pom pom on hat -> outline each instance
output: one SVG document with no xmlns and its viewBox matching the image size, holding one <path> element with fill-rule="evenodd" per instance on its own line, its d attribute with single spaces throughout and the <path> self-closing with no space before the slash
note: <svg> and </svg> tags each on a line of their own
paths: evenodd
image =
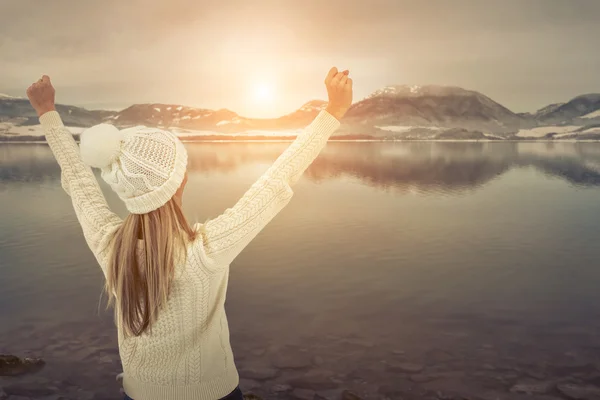
<svg viewBox="0 0 600 400">
<path fill-rule="evenodd" d="M 80 137 L 80 151 L 84 163 L 92 167 L 101 168 L 106 168 L 118 158 L 121 150 L 121 144 L 124 137 L 123 133 L 113 125 L 103 123 L 84 130 Z"/>
</svg>

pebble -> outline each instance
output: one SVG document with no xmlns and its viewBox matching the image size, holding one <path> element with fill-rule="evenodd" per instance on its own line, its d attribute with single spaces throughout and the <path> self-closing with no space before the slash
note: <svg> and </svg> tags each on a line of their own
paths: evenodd
<svg viewBox="0 0 600 400">
<path fill-rule="evenodd" d="M 332 380 L 336 374 L 334 372 L 325 370 L 311 370 L 305 374 L 296 378 L 290 379 L 289 382 L 292 386 L 305 389 L 320 390 L 336 389 L 339 385 Z"/>
<path fill-rule="evenodd" d="M 93 400 L 95 396 L 94 393 L 86 391 L 80 388 L 78 389 L 70 392 L 68 396 L 75 395 L 75 399 L 82 400 Z"/>
<path fill-rule="evenodd" d="M 106 364 L 111 363 L 113 362 L 113 358 L 111 356 L 105 355 L 104 356 L 98 357 L 97 360 L 98 363 L 104 363 Z"/>
<path fill-rule="evenodd" d="M 310 353 L 305 351 L 289 350 L 286 350 L 275 353 L 271 358 L 272 365 L 277 368 L 282 369 L 300 369 L 310 367 L 312 364 L 312 357 Z"/>
<path fill-rule="evenodd" d="M 477 394 L 474 398 L 481 400 L 564 400 L 564 398 L 545 394 L 540 394 L 532 395 L 517 393 L 510 393 L 492 390 L 488 390 Z"/>
<path fill-rule="evenodd" d="M 255 389 L 260 387 L 261 385 L 260 383 L 254 380 L 250 379 L 246 379 L 242 378 L 239 382 L 239 385 L 242 390 L 250 390 Z"/>
<path fill-rule="evenodd" d="M 39 382 L 31 381 L 26 383 L 24 382 L 20 382 L 5 386 L 5 390 L 9 393 L 16 395 L 20 395 L 34 397 L 38 397 L 51 395 L 55 394 L 53 390 L 49 389 L 46 384 Z"/>
<path fill-rule="evenodd" d="M 526 371 L 526 375 L 530 377 L 535 379 L 542 380 L 546 378 L 546 374 L 542 372 L 534 371 Z"/>
<path fill-rule="evenodd" d="M 318 391 L 315 398 L 318 400 L 341 400 L 342 390 L 338 389 L 334 389 L 332 390 Z"/>
<path fill-rule="evenodd" d="M 389 361 L 387 364 L 389 369 L 394 372 L 413 373 L 417 373 L 421 372 L 424 368 L 424 366 L 419 364 L 411 363 L 401 363 L 393 362 L 389 363 Z"/>
<path fill-rule="evenodd" d="M 284 384 L 275 384 L 271 389 L 272 392 L 275 393 L 283 393 L 292 390 L 292 388 L 290 385 Z"/>
<path fill-rule="evenodd" d="M 277 376 L 279 372 L 278 370 L 272 368 L 262 367 L 255 368 L 248 368 L 243 370 L 238 373 L 245 378 L 259 380 L 266 380 L 271 379 Z"/>
<path fill-rule="evenodd" d="M 579 400 L 596 400 L 600 398 L 600 388 L 596 386 L 588 385 L 583 385 L 568 383 L 557 385 L 557 389 L 563 394 L 568 397 L 572 399 Z"/>
<path fill-rule="evenodd" d="M 431 381 L 439 378 L 439 374 L 414 374 L 409 377 L 409 379 L 413 382 L 418 383 L 422 383 Z"/>
<path fill-rule="evenodd" d="M 266 349 L 262 348 L 258 349 L 255 349 L 251 351 L 251 354 L 255 356 L 259 357 L 265 354 L 266 353 Z"/>
<path fill-rule="evenodd" d="M 341 400 L 362 400 L 358 395 L 348 390 L 344 390 L 341 396 Z"/>
<path fill-rule="evenodd" d="M 38 372 L 40 370 L 45 366 L 45 361 L 39 358 L 27 358 L 29 357 L 22 358 L 12 355 L 0 354 L 0 376 L 16 376 L 25 374 Z"/>
<path fill-rule="evenodd" d="M 314 390 L 304 389 L 294 389 L 292 393 L 292 394 L 296 399 L 303 400 L 313 400 L 315 397 L 316 393 Z"/>
<path fill-rule="evenodd" d="M 539 381 L 537 382 L 521 382 L 516 384 L 510 388 L 510 391 L 515 393 L 536 394 L 542 394 L 547 393 L 553 389 L 556 383 L 549 381 Z"/>
<path fill-rule="evenodd" d="M 373 342 L 368 341 L 360 339 L 352 338 L 349 338 L 342 340 L 342 343 L 345 344 L 353 345 L 361 347 L 371 348 L 375 346 Z"/>
<path fill-rule="evenodd" d="M 243 393 L 245 394 L 243 396 L 244 400 L 263 400 L 261 397 L 251 392 L 247 392 L 249 393 Z"/>
</svg>

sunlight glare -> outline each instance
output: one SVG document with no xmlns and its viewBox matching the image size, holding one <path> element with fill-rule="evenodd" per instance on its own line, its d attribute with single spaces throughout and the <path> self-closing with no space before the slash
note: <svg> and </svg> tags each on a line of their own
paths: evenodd
<svg viewBox="0 0 600 400">
<path fill-rule="evenodd" d="M 255 101 L 262 103 L 271 103 L 274 99 L 274 91 L 273 86 L 263 82 L 262 82 L 255 85 L 253 92 L 253 96 Z"/>
</svg>

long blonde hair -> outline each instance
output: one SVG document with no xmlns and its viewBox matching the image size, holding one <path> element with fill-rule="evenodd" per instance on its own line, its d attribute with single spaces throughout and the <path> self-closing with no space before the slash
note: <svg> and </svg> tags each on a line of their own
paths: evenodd
<svg viewBox="0 0 600 400">
<path fill-rule="evenodd" d="M 176 265 L 185 260 L 187 242 L 195 239 L 195 233 L 188 223 L 178 202 L 173 198 L 167 203 L 158 209 L 146 214 L 130 214 L 116 232 L 112 241 L 112 251 L 107 272 L 107 277 L 104 289 L 109 298 L 107 308 L 115 306 L 115 322 L 120 323 L 125 336 L 141 336 L 146 330 L 150 332 L 161 308 L 167 301 L 170 291 Z"/>
</svg>

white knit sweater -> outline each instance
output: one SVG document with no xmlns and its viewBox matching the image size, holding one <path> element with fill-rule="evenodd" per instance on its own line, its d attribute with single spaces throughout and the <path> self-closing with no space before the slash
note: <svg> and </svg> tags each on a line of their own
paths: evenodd
<svg viewBox="0 0 600 400">
<path fill-rule="evenodd" d="M 203 224 L 195 224 L 194 229 L 201 233 L 196 241 L 189 244 L 186 265 L 178 266 L 170 297 L 152 328 L 152 333 L 125 339 L 121 327 L 117 324 L 119 350 L 124 372 L 123 385 L 126 393 L 135 400 L 214 400 L 226 396 L 238 386 L 239 380 L 229 340 L 229 331 L 224 306 L 229 274 L 229 265 L 259 232 L 288 204 L 293 193 L 291 188 L 324 147 L 332 133 L 339 127 L 339 121 L 326 111 L 321 111 L 314 121 L 307 127 L 264 174 L 257 180 L 237 203 L 219 216 Z M 110 210 L 92 171 L 82 161 L 77 144 L 56 111 L 44 113 L 40 118 L 48 143 L 60 166 L 62 186 L 70 196 L 85 238 L 105 275 L 109 253 L 108 242 L 123 221 Z"/>
</svg>

